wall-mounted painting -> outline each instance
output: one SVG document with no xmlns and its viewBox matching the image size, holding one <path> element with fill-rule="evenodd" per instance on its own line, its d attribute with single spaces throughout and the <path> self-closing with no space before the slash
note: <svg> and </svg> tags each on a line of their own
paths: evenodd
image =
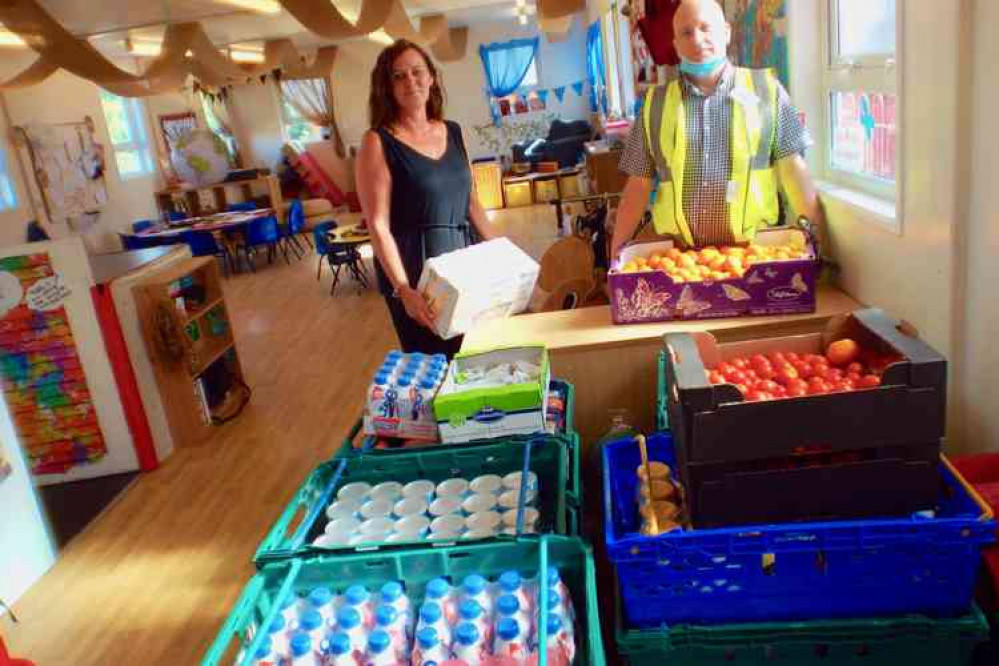
<svg viewBox="0 0 999 666">
<path fill-rule="evenodd" d="M 731 57 L 736 64 L 752 68 L 770 68 L 774 70 L 784 87 L 789 89 L 789 62 L 787 32 L 787 0 L 725 0 L 725 10 L 732 28 Z"/>
</svg>

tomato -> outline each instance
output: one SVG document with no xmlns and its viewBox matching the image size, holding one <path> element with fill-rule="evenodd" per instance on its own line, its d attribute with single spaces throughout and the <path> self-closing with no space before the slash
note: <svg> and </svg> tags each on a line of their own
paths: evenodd
<svg viewBox="0 0 999 666">
<path fill-rule="evenodd" d="M 829 371 L 830 367 L 827 362 L 821 361 L 817 361 L 811 364 L 812 374 L 815 376 L 823 376 Z"/>
<path fill-rule="evenodd" d="M 788 392 L 785 387 L 778 384 L 775 389 L 772 396 L 776 399 L 780 399 L 788 397 Z"/>
<path fill-rule="evenodd" d="M 776 377 L 776 373 L 771 366 L 765 366 L 756 368 L 756 374 L 762 379 L 772 380 Z"/>
<path fill-rule="evenodd" d="M 849 374 L 855 374 L 860 375 L 864 374 L 864 368 L 862 364 L 856 361 L 848 364 L 845 371 Z"/>
<path fill-rule="evenodd" d="M 724 376 L 728 376 L 731 371 L 735 369 L 733 365 L 723 362 L 718 364 L 714 369 Z"/>
<path fill-rule="evenodd" d="M 819 381 L 810 382 L 808 391 L 809 395 L 815 395 L 828 393 L 830 389 L 829 385 L 823 380 L 819 378 L 813 378 Z"/>
<path fill-rule="evenodd" d="M 812 376 L 812 370 L 810 364 L 805 361 L 800 360 L 792 363 L 793 366 L 798 373 L 799 377 L 806 378 L 806 379 Z"/>
<path fill-rule="evenodd" d="M 857 385 L 862 377 L 862 374 L 850 372 L 845 377 L 846 380 L 851 382 L 855 385 Z"/>
<path fill-rule="evenodd" d="M 754 354 L 749 358 L 750 363 L 754 368 L 761 364 L 766 365 L 770 365 L 769 359 L 765 356 L 761 354 Z"/>
<path fill-rule="evenodd" d="M 876 375 L 871 374 L 863 376 L 858 384 L 858 388 L 872 388 L 880 386 L 881 382 L 881 378 Z"/>
<path fill-rule="evenodd" d="M 745 357 L 737 356 L 728 360 L 729 364 L 741 370 L 745 370 L 749 368 L 749 362 Z"/>
<path fill-rule="evenodd" d="M 748 385 L 744 384 L 736 384 L 735 386 L 743 396 L 746 396 L 749 391 Z"/>
<path fill-rule="evenodd" d="M 838 380 L 830 384 L 830 390 L 833 392 L 844 392 L 851 391 L 853 387 L 849 383 L 844 380 Z"/>
<path fill-rule="evenodd" d="M 771 396 L 767 393 L 762 391 L 756 390 L 751 390 L 746 396 L 746 400 L 753 402 L 771 400 Z"/>
<path fill-rule="evenodd" d="M 787 396 L 790 398 L 794 398 L 803 397 L 809 394 L 807 383 L 804 387 L 796 385 L 787 389 Z"/>
<path fill-rule="evenodd" d="M 746 375 L 743 371 L 736 369 L 732 369 L 730 372 L 724 375 L 727 381 L 734 384 L 748 383 Z"/>
<path fill-rule="evenodd" d="M 777 392 L 780 388 L 779 384 L 771 380 L 760 379 L 754 386 L 756 390 L 772 394 Z"/>
<path fill-rule="evenodd" d="M 788 387 L 792 381 L 799 379 L 799 373 L 793 366 L 786 364 L 777 371 L 776 381 Z"/>
<path fill-rule="evenodd" d="M 851 391 L 856 389 L 858 385 L 857 380 L 850 375 L 848 375 L 843 379 L 839 381 L 849 388 L 845 389 Z"/>
<path fill-rule="evenodd" d="M 800 360 L 799 354 L 792 352 L 788 352 L 784 354 L 785 360 L 793 364 L 796 361 Z"/>
<path fill-rule="evenodd" d="M 786 357 L 784 353 L 780 352 L 774 352 L 769 355 L 769 359 L 774 367 L 778 367 L 786 362 Z"/>
<path fill-rule="evenodd" d="M 790 392 L 799 389 L 804 392 L 807 392 L 810 383 L 801 378 L 790 381 L 786 388 Z"/>
<path fill-rule="evenodd" d="M 859 344 L 855 341 L 849 338 L 845 338 L 831 343 L 826 350 L 826 356 L 832 365 L 841 366 L 846 366 L 855 361 L 860 355 L 861 349 Z"/>
<path fill-rule="evenodd" d="M 708 374 L 709 382 L 714 385 L 725 383 L 726 381 L 725 377 L 717 371 L 712 370 Z"/>
<path fill-rule="evenodd" d="M 841 380 L 844 376 L 842 371 L 837 368 L 829 368 L 822 376 L 827 382 L 832 383 Z"/>
</svg>

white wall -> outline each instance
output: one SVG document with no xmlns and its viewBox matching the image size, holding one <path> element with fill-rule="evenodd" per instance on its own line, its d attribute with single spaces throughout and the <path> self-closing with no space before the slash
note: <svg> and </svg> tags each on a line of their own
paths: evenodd
<svg viewBox="0 0 999 666">
<path fill-rule="evenodd" d="M 129 230 L 132 222 L 158 216 L 153 193 L 163 185 L 157 174 L 123 180 L 119 177 L 99 97 L 99 86 L 60 70 L 39 85 L 2 93 L 8 115 L 6 120 L 2 118 L 4 141 L 9 135 L 8 120 L 12 127 L 30 122 L 55 123 L 78 121 L 89 115 L 94 119 L 97 141 L 105 147 L 107 167 L 105 175 L 108 203 L 102 210 L 97 229 L 92 235 L 94 249 L 109 251 L 119 249 L 116 232 Z M 0 214 L 0 247 L 24 242 L 24 223 L 32 217 L 31 198 L 35 200 L 35 209 L 40 215 L 44 208 L 34 185 L 25 183 L 16 164 L 11 164 L 11 171 L 16 177 L 19 210 Z M 149 97 L 143 100 L 151 141 L 157 136 L 156 115 L 186 110 L 188 105 L 180 93 Z M 23 54 L 9 55 L 7 51 L 0 65 L 0 77 L 5 78 L 31 61 Z M 10 158 L 21 159 L 30 178 L 30 165 L 25 151 L 10 149 Z M 69 232 L 64 225 L 58 225 L 55 230 L 59 236 Z"/>
</svg>

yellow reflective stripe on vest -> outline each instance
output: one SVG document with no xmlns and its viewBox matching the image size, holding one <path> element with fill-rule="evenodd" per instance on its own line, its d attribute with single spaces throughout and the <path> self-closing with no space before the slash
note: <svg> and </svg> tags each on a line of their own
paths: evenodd
<svg viewBox="0 0 999 666">
<path fill-rule="evenodd" d="M 731 140 L 731 180 L 727 200 L 730 230 L 736 242 L 743 242 L 752 238 L 762 224 L 777 224 L 778 206 L 775 172 L 769 162 L 776 133 L 777 97 L 776 80 L 771 72 L 736 68 L 733 92 Z M 666 163 L 671 180 L 660 182 L 652 212 L 656 232 L 680 237 L 688 244 L 693 244 L 693 237 L 683 209 L 684 172 L 687 154 L 686 118 L 680 81 L 676 80 L 667 85 L 664 107 L 658 119 L 653 114 L 655 94 L 662 94 L 660 87 L 649 91 L 642 109 L 649 149 L 654 156 L 662 179 Z"/>
</svg>

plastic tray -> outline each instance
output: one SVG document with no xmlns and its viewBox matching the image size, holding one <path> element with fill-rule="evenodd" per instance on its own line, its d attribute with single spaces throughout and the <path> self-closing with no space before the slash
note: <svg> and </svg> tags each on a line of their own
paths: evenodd
<svg viewBox="0 0 999 666">
<path fill-rule="evenodd" d="M 664 663 L 679 666 L 702 666 L 716 664 L 764 665 L 769 663 L 838 665 L 863 663 L 906 666 L 954 664 L 971 664 L 972 655 L 987 648 L 983 643 L 989 639 L 989 628 L 985 617 L 976 606 L 971 613 L 957 618 L 936 619 L 918 615 L 870 619 L 823 620 L 805 622 L 740 624 L 709 626 L 679 625 L 664 629 L 623 630 L 618 616 L 616 639 L 619 654 L 631 666 L 658 666 Z"/>
<path fill-rule="evenodd" d="M 354 481 L 365 481 L 372 485 L 389 480 L 405 483 L 419 479 L 428 479 L 437 482 L 453 477 L 471 478 L 483 474 L 505 474 L 527 468 L 536 473 L 539 480 L 538 507 L 540 513 L 538 529 L 542 533 L 579 534 L 578 500 L 567 490 L 567 476 L 571 468 L 570 457 L 573 453 L 560 438 L 544 438 L 531 441 L 496 441 L 473 448 L 455 449 L 448 447 L 400 452 L 390 457 L 358 456 L 328 461 L 313 471 L 286 507 L 257 550 L 254 560 L 258 565 L 270 561 L 320 553 L 346 552 L 360 550 L 433 547 L 441 542 L 418 541 L 406 544 L 384 544 L 330 549 L 311 546 L 312 542 L 323 530 L 326 523 L 325 510 L 341 486 Z M 493 539 L 513 538 L 509 536 L 498 536 Z"/>
<path fill-rule="evenodd" d="M 609 558 L 616 566 L 628 626 L 645 627 L 685 622 L 712 624 L 732 622 L 895 615 L 914 612 L 942 616 L 965 614 L 971 603 L 981 547 L 994 539 L 993 513 L 944 458 L 941 469 L 943 484 L 936 518 L 916 517 L 766 525 L 678 531 L 650 538 L 638 534 L 634 472 L 640 460 L 637 444 L 631 439 L 608 443 L 603 450 L 605 540 Z M 647 443 L 650 458 L 672 465 L 676 462 L 669 433 L 651 435 Z"/>
<path fill-rule="evenodd" d="M 578 538 L 562 537 L 525 537 L 515 542 L 476 544 L 420 551 L 384 552 L 333 557 L 319 556 L 268 564 L 250 580 L 202 661 L 202 666 L 250 664 L 259 644 L 256 628 L 269 625 L 279 611 L 279 602 L 291 594 L 302 594 L 316 585 L 326 585 L 339 590 L 357 582 L 371 588 L 392 580 L 403 581 L 414 593 L 410 598 L 419 605 L 424 585 L 437 576 L 449 577 L 454 582 L 473 572 L 492 578 L 513 567 L 527 577 L 542 576 L 542 591 L 546 588 L 547 567 L 555 565 L 571 594 L 577 618 L 576 634 L 577 652 L 575 663 L 581 666 L 604 666 L 605 660 L 598 611 L 594 564 L 591 549 Z M 547 611 L 546 598 L 539 602 L 543 613 L 539 627 L 544 631 Z M 546 654 L 540 654 L 539 665 L 544 666 L 548 660 Z"/>
</svg>

